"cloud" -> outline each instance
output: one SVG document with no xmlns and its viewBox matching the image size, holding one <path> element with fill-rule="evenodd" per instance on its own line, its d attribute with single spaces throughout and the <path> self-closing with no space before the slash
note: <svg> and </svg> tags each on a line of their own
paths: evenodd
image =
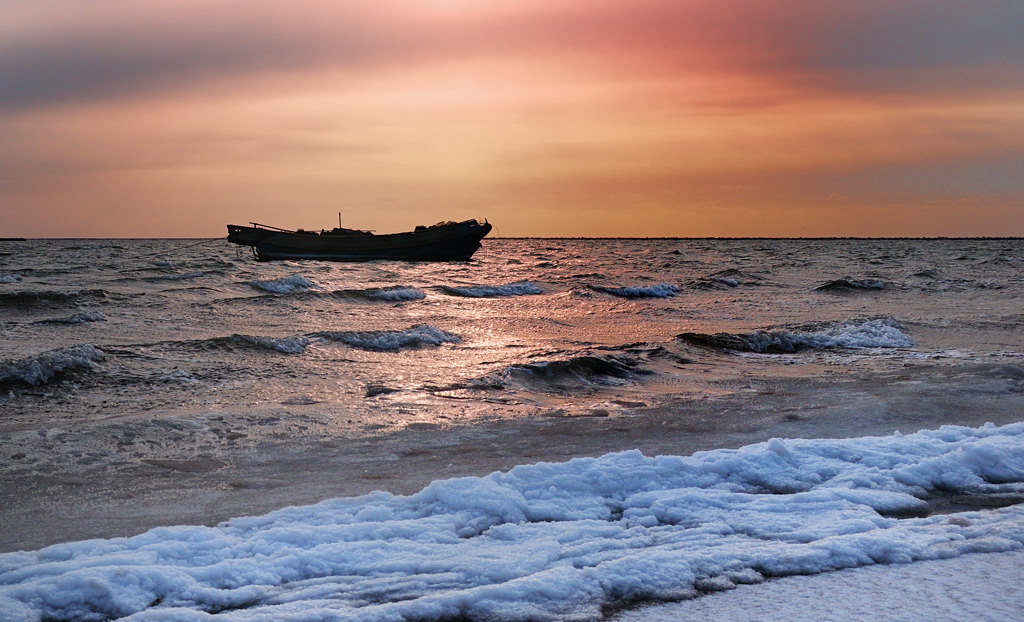
<svg viewBox="0 0 1024 622">
<path fill-rule="evenodd" d="M 328 63 L 356 65 L 381 59 L 381 49 L 389 49 L 392 56 L 403 47 L 402 27 L 378 12 L 356 11 L 342 4 L 327 15 L 326 6 L 311 2 L 298 3 L 293 12 L 280 3 L 223 1 L 130 3 L 99 0 L 94 3 L 67 3 L 48 20 L 38 17 L 0 42 L 0 82 L 8 86 L 0 92 L 0 105 L 9 109 L 51 104 L 108 99 L 181 89 L 196 89 L 213 82 L 230 80 L 255 74 L 313 68 Z"/>
<path fill-rule="evenodd" d="M 871 0 L 857 3 L 822 3 L 831 10 L 842 6 L 819 24 L 815 55 L 805 59 L 816 79 L 839 89 L 869 93 L 882 92 L 952 93 L 966 89 L 1010 90 L 1024 87 L 1024 73 L 1014 69 L 1024 63 L 1024 38 L 1020 35 L 1024 20 L 1024 4 L 1014 0 L 995 0 L 981 4 L 965 0 L 933 0 L 923 3 L 898 3 Z"/>
<path fill-rule="evenodd" d="M 897 91 L 912 88 L 951 89 L 961 87 L 1021 86 L 1024 81 L 1012 68 L 1024 61 L 1024 37 L 1018 37 L 1024 10 L 1022 3 L 998 0 L 981 5 L 963 0 L 944 0 L 900 5 L 873 0 L 859 3 L 828 1 L 816 3 L 745 0 L 718 3 L 707 0 L 614 0 L 463 3 L 422 0 L 385 0 L 378 2 L 303 0 L 286 3 L 257 0 L 124 1 L 10 0 L 0 12 L 0 107 L 7 110 L 210 88 L 239 88 L 252 79 L 331 69 L 358 74 L 382 69 L 483 59 L 530 63 L 593 75 L 751 72 L 816 88 Z"/>
</svg>

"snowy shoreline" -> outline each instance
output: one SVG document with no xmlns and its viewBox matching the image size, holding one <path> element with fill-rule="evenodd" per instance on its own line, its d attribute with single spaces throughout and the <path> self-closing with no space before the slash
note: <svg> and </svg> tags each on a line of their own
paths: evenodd
<svg viewBox="0 0 1024 622">
<path fill-rule="evenodd" d="M 678 600 L 781 576 L 810 574 L 869 565 L 945 559 L 971 553 L 1021 551 L 1024 540 L 1024 424 L 979 427 L 945 426 L 912 434 L 840 439 L 775 439 L 746 447 L 650 458 L 635 450 L 553 464 L 542 462 L 488 475 L 437 480 L 416 494 L 402 496 L 381 492 L 229 520 L 215 527 L 161 527 L 134 537 L 64 543 L 36 551 L 0 555 L 0 607 L 12 620 L 129 618 L 136 621 L 162 619 L 289 620 L 481 619 L 494 620 L 600 620 L 610 608 L 651 600 Z M 985 499 L 993 509 L 934 514 L 928 500 L 952 494 Z"/>
<path fill-rule="evenodd" d="M 950 622 L 1001 622 L 1024 619 L 1024 551 L 967 555 L 954 558 L 895 565 L 874 565 L 821 574 L 789 577 L 706 595 L 696 599 L 641 607 L 612 617 L 613 622 L 678 622 L 682 620 L 727 620 L 731 622 L 762 622 L 766 620 L 785 620 L 789 622 L 909 621 Z"/>
</svg>

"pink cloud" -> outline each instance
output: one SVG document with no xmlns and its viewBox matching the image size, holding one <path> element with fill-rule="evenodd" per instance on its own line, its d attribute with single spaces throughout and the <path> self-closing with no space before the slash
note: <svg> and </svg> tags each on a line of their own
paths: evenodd
<svg viewBox="0 0 1024 622">
<path fill-rule="evenodd" d="M 55 0 L 39 3 L 16 0 L 0 10 L 4 23 L 0 45 L 0 107 L 15 108 L 196 89 L 217 82 L 239 83 L 272 75 L 340 68 L 357 74 L 387 67 L 465 61 L 477 58 L 513 62 L 544 62 L 594 74 L 750 72 L 811 87 L 872 91 L 943 87 L 942 74 L 955 84 L 1021 86 L 1022 79 L 1008 68 L 1024 60 L 1024 47 L 1014 25 L 1024 21 L 1024 4 L 1008 2 L 987 3 L 983 9 L 965 0 L 940 0 L 911 7 L 875 1 L 857 3 L 823 2 L 672 0 L 598 0 L 567 2 L 436 3 L 423 0 L 386 0 L 379 2 L 304 0 L 289 3 L 238 0 L 130 3 L 101 0 L 86 3 Z"/>
</svg>

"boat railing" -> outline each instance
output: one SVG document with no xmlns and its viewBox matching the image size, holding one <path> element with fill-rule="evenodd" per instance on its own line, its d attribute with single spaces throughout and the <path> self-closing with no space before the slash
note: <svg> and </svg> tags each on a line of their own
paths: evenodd
<svg viewBox="0 0 1024 622">
<path fill-rule="evenodd" d="M 250 224 L 257 227 L 260 227 L 277 231 L 289 233 L 294 233 L 295 231 L 277 227 L 253 222 L 250 221 Z"/>
</svg>

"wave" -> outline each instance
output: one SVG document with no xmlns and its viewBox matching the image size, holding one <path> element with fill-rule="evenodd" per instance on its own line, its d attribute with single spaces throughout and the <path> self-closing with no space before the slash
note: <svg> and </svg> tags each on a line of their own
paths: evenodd
<svg viewBox="0 0 1024 622">
<path fill-rule="evenodd" d="M 295 336 L 280 338 L 236 334 L 229 337 L 234 343 L 261 349 L 271 350 L 287 354 L 299 354 L 305 351 L 310 342 L 308 338 L 301 336 Z"/>
<path fill-rule="evenodd" d="M 693 281 L 689 286 L 696 289 L 719 289 L 723 287 L 730 288 L 734 288 L 743 285 L 759 285 L 763 284 L 764 278 L 754 274 L 747 273 L 737 269 L 726 269 L 710 274 L 703 278 Z"/>
<path fill-rule="evenodd" d="M 302 354 L 311 344 L 336 342 L 360 349 L 374 351 L 396 352 L 404 349 L 462 342 L 461 337 L 426 324 L 421 324 L 402 330 L 360 331 L 323 331 L 283 337 L 277 337 L 242 334 L 235 334 L 182 342 L 170 341 L 158 345 L 173 347 L 177 346 L 198 350 L 235 350 L 244 349 L 268 351 L 286 354 Z"/>
<path fill-rule="evenodd" d="M 408 286 L 392 286 L 388 287 L 347 290 L 341 290 L 333 292 L 333 295 L 349 298 L 361 299 L 373 301 L 400 302 L 419 300 L 424 299 L 426 295 L 423 291 L 417 288 Z"/>
<path fill-rule="evenodd" d="M 78 324 L 101 321 L 105 321 L 106 317 L 102 312 L 96 311 L 91 312 L 86 312 L 76 313 L 68 317 L 41 320 L 32 323 L 37 324 Z"/>
<path fill-rule="evenodd" d="M 184 345 L 202 350 L 213 349 L 227 349 L 232 350 L 241 348 L 274 351 L 286 354 L 302 354 L 310 343 L 310 339 L 304 336 L 274 337 L 260 336 L 241 334 L 234 334 L 226 337 L 215 337 L 207 339 L 184 342 Z"/>
<path fill-rule="evenodd" d="M 92 370 L 96 368 L 96 363 L 104 358 L 103 352 L 89 343 L 46 351 L 30 357 L 14 360 L 0 361 L 0 385 L 15 384 L 42 385 L 68 373 L 80 370 Z"/>
<path fill-rule="evenodd" d="M 969 288 L 988 289 L 1004 289 L 1007 285 L 998 282 L 973 280 L 951 276 L 939 269 L 925 269 L 909 275 L 908 279 L 912 285 L 927 291 L 945 292 L 954 291 L 963 291 Z"/>
<path fill-rule="evenodd" d="M 315 289 L 319 286 L 300 275 L 291 275 L 293 276 L 283 277 L 277 279 L 249 281 L 248 285 L 261 290 L 276 294 L 286 294 L 298 291 L 306 291 L 310 289 Z"/>
<path fill-rule="evenodd" d="M 934 269 L 924 269 L 909 275 L 913 278 L 943 281 L 960 281 L 963 279 L 958 279 L 951 277 L 941 270 L 932 268 Z"/>
<path fill-rule="evenodd" d="M 850 277 L 845 277 L 839 279 L 831 280 L 816 288 L 816 291 L 849 291 L 880 290 L 886 288 L 886 282 L 876 279 L 854 279 Z"/>
<path fill-rule="evenodd" d="M 84 302 L 106 299 L 112 297 L 109 291 L 102 289 L 86 289 L 82 290 L 52 290 L 0 292 L 0 307 L 6 306 L 17 307 L 67 305 L 72 305 Z"/>
<path fill-rule="evenodd" d="M 15 283 L 21 281 L 23 277 L 19 274 L 0 274 L 0 284 L 6 284 Z"/>
<path fill-rule="evenodd" d="M 661 283 L 656 285 L 637 287 L 610 287 L 591 285 L 589 287 L 594 290 L 620 297 L 629 298 L 666 298 L 674 296 L 679 292 L 679 288 L 675 285 L 667 283 Z"/>
<path fill-rule="evenodd" d="M 466 297 L 485 298 L 543 294 L 543 290 L 537 285 L 529 281 L 524 280 L 503 285 L 479 285 L 462 287 L 448 286 L 441 286 L 440 289 L 451 295 Z"/>
<path fill-rule="evenodd" d="M 596 386 L 611 386 L 627 384 L 638 376 L 650 372 L 640 367 L 638 359 L 626 356 L 586 354 L 569 358 L 511 365 L 496 375 L 503 383 L 513 383 L 528 389 L 546 392 L 572 390 Z"/>
<path fill-rule="evenodd" d="M 405 330 L 355 331 L 347 331 L 335 332 L 329 331 L 310 333 L 308 337 L 325 340 L 340 342 L 352 347 L 372 351 L 382 351 L 395 352 L 408 348 L 415 348 L 425 346 L 437 346 L 447 343 L 461 343 L 462 337 L 426 324 L 420 324 Z"/>
<path fill-rule="evenodd" d="M 145 277 L 142 280 L 150 282 L 168 281 L 189 280 L 205 276 L 209 273 L 202 271 L 192 271 L 194 272 L 168 274 Z"/>
<path fill-rule="evenodd" d="M 759 331 L 738 334 L 726 333 L 711 334 L 688 332 L 677 335 L 677 339 L 695 345 L 733 351 L 771 354 L 790 353 L 811 349 L 856 348 L 905 348 L 913 346 L 913 340 L 904 331 L 899 321 L 894 318 L 886 316 L 882 317 L 796 326 L 784 330 L 770 331 Z"/>
</svg>

